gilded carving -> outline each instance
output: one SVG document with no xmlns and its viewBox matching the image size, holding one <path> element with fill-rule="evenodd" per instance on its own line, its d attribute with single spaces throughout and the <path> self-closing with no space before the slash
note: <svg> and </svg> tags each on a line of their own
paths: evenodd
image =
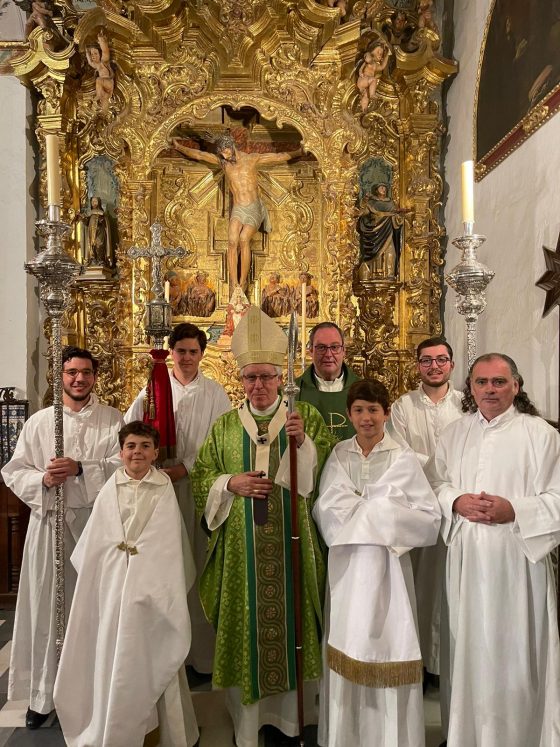
<svg viewBox="0 0 560 747">
<path fill-rule="evenodd" d="M 275 272 L 290 292 L 298 290 L 300 272 L 311 273 L 319 310 L 318 322 L 330 318 L 341 325 L 349 337 L 349 356 L 358 371 L 381 378 L 394 394 L 410 385 L 413 375 L 413 349 L 418 340 L 441 329 L 440 313 L 442 252 L 440 146 L 443 131 L 437 102 L 441 85 L 457 68 L 438 54 L 440 38 L 430 1 L 397 17 L 393 5 L 382 0 L 365 0 L 347 4 L 346 14 L 311 0 L 266 3 L 262 0 L 106 0 L 89 12 L 76 11 L 68 0 L 61 0 L 57 5 L 69 47 L 53 52 L 41 27 L 31 31 L 28 50 L 13 62 L 15 73 L 39 92 L 38 130 L 63 133 L 63 212 L 73 219 L 88 199 L 88 176 L 91 159 L 107 157 L 120 188 L 117 209 L 116 280 L 80 281 L 74 317 L 77 341 L 94 347 L 108 364 L 100 382 L 105 400 L 124 408 L 144 382 L 147 363 L 144 312 L 150 289 L 148 261 L 129 262 L 127 248 L 150 243 L 149 226 L 157 217 L 164 226 L 165 243 L 191 250 L 185 259 L 168 261 L 166 269 L 193 287 L 196 283 L 214 293 L 211 304 L 184 306 L 205 312 L 195 320 L 204 326 L 210 338 L 204 369 L 227 386 L 233 398 L 240 396 L 233 358 L 216 343 L 222 336 L 229 298 L 226 256 L 229 192 L 223 172 L 180 159 L 170 146 L 171 137 L 200 137 L 228 128 L 242 128 L 254 152 L 275 151 L 301 143 L 306 155 L 296 162 L 259 174 L 259 191 L 272 216 L 273 233 L 254 237 L 247 295 L 255 301 Z M 360 170 L 371 158 L 383 159 L 391 173 L 391 197 L 404 214 L 402 251 L 397 277 L 360 281 L 357 218 Z M 84 77 L 85 45 L 104 28 L 115 72 L 113 91 L 101 107 L 93 107 L 97 85 L 92 75 Z M 356 84 L 367 45 L 380 38 L 390 52 L 363 113 Z M 79 256 L 79 243 L 76 235 L 71 248 Z"/>
</svg>

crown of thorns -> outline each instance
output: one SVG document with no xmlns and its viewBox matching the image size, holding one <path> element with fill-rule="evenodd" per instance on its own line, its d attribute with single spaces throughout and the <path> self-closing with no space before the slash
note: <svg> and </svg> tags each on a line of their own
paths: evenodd
<svg viewBox="0 0 560 747">
<path fill-rule="evenodd" d="M 235 149 L 235 142 L 232 136 L 228 134 L 223 134 L 215 139 L 215 145 L 218 152 L 222 152 L 226 149 Z"/>
</svg>

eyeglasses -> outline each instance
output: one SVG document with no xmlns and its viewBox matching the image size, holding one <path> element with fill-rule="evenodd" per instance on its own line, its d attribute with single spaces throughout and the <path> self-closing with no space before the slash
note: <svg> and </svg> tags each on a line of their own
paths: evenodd
<svg viewBox="0 0 560 747">
<path fill-rule="evenodd" d="M 448 356 L 440 355 L 442 356 L 431 357 L 427 356 L 423 357 L 418 360 L 418 364 L 423 368 L 429 368 L 434 363 L 441 368 L 448 364 L 451 360 Z"/>
<path fill-rule="evenodd" d="M 61 372 L 71 378 L 75 378 L 80 374 L 86 378 L 94 377 L 94 373 L 93 369 L 68 369 Z"/>
<path fill-rule="evenodd" d="M 263 385 L 265 385 L 277 378 L 279 374 L 262 374 L 258 375 L 254 374 L 247 375 L 243 375 L 242 377 L 247 384 L 254 385 L 259 379 Z"/>
<path fill-rule="evenodd" d="M 319 344 L 314 346 L 314 350 L 321 356 L 326 355 L 327 351 L 331 352 L 335 355 L 339 354 L 343 349 L 345 345 L 339 344 L 335 344 L 329 345 Z"/>
</svg>

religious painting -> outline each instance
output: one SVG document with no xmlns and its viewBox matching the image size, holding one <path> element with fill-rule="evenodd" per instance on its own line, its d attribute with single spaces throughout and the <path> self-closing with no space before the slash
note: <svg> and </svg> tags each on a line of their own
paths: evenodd
<svg viewBox="0 0 560 747">
<path fill-rule="evenodd" d="M 487 24 L 485 38 L 482 46 L 479 72 L 476 114 L 476 143 L 477 179 L 481 178 L 502 161 L 560 108 L 560 3 L 546 0 L 494 0 Z"/>
</svg>

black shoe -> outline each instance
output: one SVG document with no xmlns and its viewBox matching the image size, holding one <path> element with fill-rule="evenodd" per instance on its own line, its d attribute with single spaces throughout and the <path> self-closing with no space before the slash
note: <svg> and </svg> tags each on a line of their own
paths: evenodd
<svg viewBox="0 0 560 747">
<path fill-rule="evenodd" d="M 212 673 L 201 673 L 194 669 L 191 665 L 186 665 L 186 671 L 189 688 L 192 690 L 211 684 L 212 680 Z"/>
<path fill-rule="evenodd" d="M 30 708 L 28 708 L 26 713 L 25 724 L 28 729 L 33 730 L 40 728 L 46 721 L 51 713 L 43 714 L 35 711 Z"/>
</svg>

